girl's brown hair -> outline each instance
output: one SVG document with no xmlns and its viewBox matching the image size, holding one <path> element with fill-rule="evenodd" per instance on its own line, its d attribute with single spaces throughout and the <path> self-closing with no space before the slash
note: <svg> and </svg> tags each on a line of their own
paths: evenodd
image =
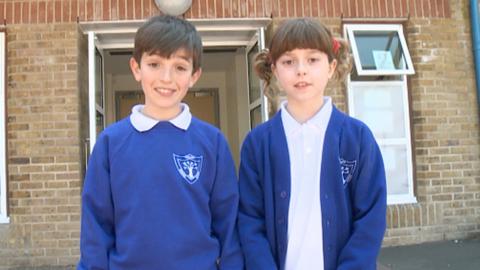
<svg viewBox="0 0 480 270">
<path fill-rule="evenodd" d="M 315 49 L 324 52 L 328 57 L 330 63 L 335 59 L 337 62 L 337 66 L 333 76 L 334 80 L 342 80 L 351 71 L 351 58 L 349 45 L 345 40 L 334 38 L 330 30 L 324 25 L 317 20 L 309 18 L 297 18 L 284 21 L 275 32 L 270 42 L 269 48 L 260 52 L 256 56 L 254 65 L 256 73 L 265 83 L 265 95 L 273 102 L 276 90 L 270 84 L 273 76 L 271 66 L 275 64 L 278 59 L 283 53 L 297 49 Z"/>
</svg>

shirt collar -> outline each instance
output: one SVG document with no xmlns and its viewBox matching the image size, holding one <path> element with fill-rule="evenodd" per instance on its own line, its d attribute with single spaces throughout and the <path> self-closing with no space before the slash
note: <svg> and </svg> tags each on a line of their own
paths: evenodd
<svg viewBox="0 0 480 270">
<path fill-rule="evenodd" d="M 135 129 L 140 132 L 144 132 L 150 130 L 160 121 L 152 118 L 144 114 L 143 111 L 144 105 L 136 105 L 132 108 L 132 112 L 130 116 L 130 120 Z M 181 113 L 174 118 L 167 121 L 175 126 L 183 130 L 187 130 L 191 122 L 192 116 L 189 109 L 188 105 L 184 103 L 181 103 Z"/>
<path fill-rule="evenodd" d="M 332 112 L 332 101 L 331 97 L 324 97 L 324 102 L 322 106 L 318 112 L 311 118 L 304 123 L 303 124 L 294 119 L 292 115 L 288 112 L 286 108 L 287 104 L 287 101 L 283 101 L 281 104 L 281 116 L 285 131 L 287 135 L 293 135 L 300 131 L 303 126 L 308 126 L 312 127 L 319 132 L 322 130 L 326 130 L 327 125 L 329 119 Z"/>
</svg>

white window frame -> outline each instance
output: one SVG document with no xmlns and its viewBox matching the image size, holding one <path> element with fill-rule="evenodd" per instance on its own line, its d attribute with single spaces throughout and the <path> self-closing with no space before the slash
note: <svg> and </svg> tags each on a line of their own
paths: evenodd
<svg viewBox="0 0 480 270">
<path fill-rule="evenodd" d="M 403 31 L 403 26 L 399 24 L 347 24 L 345 26 L 346 34 L 350 42 L 352 48 L 352 52 L 354 60 L 354 63 L 357 68 L 358 75 L 396 75 L 413 74 L 415 73 L 409 51 L 406 42 Z M 407 69 L 398 70 L 396 69 L 363 70 L 359 54 L 357 43 L 354 34 L 355 31 L 390 31 L 397 32 L 406 64 Z"/>
<path fill-rule="evenodd" d="M 7 173 L 6 162 L 7 158 L 6 153 L 6 93 L 5 89 L 6 85 L 6 32 L 2 29 L 0 29 L 0 97 L 0 163 L 0 223 L 8 223 L 9 221 L 7 210 Z"/>
<path fill-rule="evenodd" d="M 396 146 L 400 145 L 405 146 L 407 158 L 406 162 L 407 166 L 407 170 L 408 192 L 403 194 L 387 194 L 387 204 L 391 205 L 396 204 L 416 203 L 417 200 L 414 194 L 413 167 L 413 162 L 411 136 L 409 100 L 408 95 L 407 74 L 414 72 L 407 46 L 406 45 L 401 25 L 365 24 L 360 25 L 356 24 L 344 24 L 344 33 L 352 47 L 352 50 L 355 60 L 354 64 L 357 70 L 358 76 L 379 75 L 387 75 L 386 70 L 381 70 L 363 71 L 363 74 L 360 74 L 361 63 L 356 46 L 353 31 L 357 30 L 374 31 L 386 31 L 384 30 L 398 31 L 399 38 L 402 43 L 402 48 L 409 70 L 389 70 L 388 75 L 400 75 L 401 80 L 375 81 L 352 81 L 349 75 L 347 81 L 348 109 L 349 115 L 356 117 L 356 109 L 354 105 L 354 89 L 359 86 L 372 86 L 376 87 L 387 86 L 394 86 L 402 88 L 403 100 L 404 121 L 405 125 L 404 127 L 405 133 L 403 138 L 375 138 L 381 149 L 388 146 Z"/>
</svg>

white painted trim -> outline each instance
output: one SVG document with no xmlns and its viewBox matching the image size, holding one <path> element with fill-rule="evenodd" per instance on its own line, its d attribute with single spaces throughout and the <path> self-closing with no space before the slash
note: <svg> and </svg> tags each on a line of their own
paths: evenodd
<svg viewBox="0 0 480 270">
<path fill-rule="evenodd" d="M 410 119 L 409 110 L 408 90 L 407 81 L 407 75 L 402 75 L 402 81 L 358 81 L 360 82 L 351 81 L 351 76 L 348 76 L 347 85 L 348 107 L 348 114 L 354 117 L 356 116 L 356 111 L 354 105 L 354 96 L 353 92 L 355 87 L 366 87 L 375 85 L 375 87 L 389 86 L 387 87 L 393 86 L 400 87 L 402 92 L 404 119 L 404 127 L 405 133 L 403 138 L 392 138 L 382 139 L 376 138 L 380 148 L 385 146 L 404 145 L 406 150 L 407 163 L 406 161 L 407 169 L 408 192 L 405 194 L 387 194 L 387 204 L 397 204 L 416 203 L 417 201 L 414 194 L 413 171 L 412 146 L 411 141 Z"/>
<path fill-rule="evenodd" d="M 242 46 L 247 46 L 252 37 L 258 29 L 266 27 L 271 21 L 271 18 L 240 18 L 236 19 L 194 19 L 188 20 L 194 25 L 201 36 L 204 47 L 219 46 L 230 46 L 235 47 Z M 94 32 L 97 39 L 97 47 L 101 49 L 131 49 L 134 45 L 134 36 L 137 30 L 146 20 L 131 20 L 129 21 L 105 21 L 83 22 L 79 24 L 82 31 L 86 34 L 89 32 Z"/>
<path fill-rule="evenodd" d="M 89 133 L 90 153 L 91 153 L 96 142 L 96 110 L 95 81 L 96 83 L 95 76 L 95 32 L 88 32 L 88 73 L 89 81 L 88 86 L 89 86 L 88 90 L 89 102 Z"/>
<path fill-rule="evenodd" d="M 7 161 L 6 144 L 6 91 L 5 87 L 6 77 L 5 79 L 6 69 L 5 65 L 6 63 L 6 57 L 5 53 L 6 49 L 6 43 L 5 32 L 0 32 L 0 99 L 0 223 L 8 223 L 9 219 L 7 216 L 7 174 L 6 159 Z"/>
<path fill-rule="evenodd" d="M 355 65 L 357 69 L 358 75 L 398 75 L 413 74 L 415 73 L 413 65 L 403 31 L 403 26 L 400 24 L 345 24 L 344 29 L 345 37 L 347 37 L 350 42 L 351 47 Z M 388 31 L 397 32 L 404 56 L 406 63 L 407 69 L 399 70 L 363 70 L 361 63 L 357 45 L 356 40 L 353 31 L 367 31 L 371 32 L 378 31 Z"/>
</svg>

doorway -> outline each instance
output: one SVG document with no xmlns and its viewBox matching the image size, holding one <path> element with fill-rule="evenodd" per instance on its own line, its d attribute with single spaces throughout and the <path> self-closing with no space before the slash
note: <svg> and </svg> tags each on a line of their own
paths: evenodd
<svg viewBox="0 0 480 270">
<path fill-rule="evenodd" d="M 260 94 L 262 90 L 260 82 L 253 76 L 252 67 L 253 55 L 264 47 L 264 29 L 270 22 L 270 18 L 247 20 L 243 19 L 227 20 L 192 20 L 203 39 L 204 47 L 204 53 L 202 67 L 202 75 L 184 101 L 191 107 L 193 115 L 218 127 L 225 135 L 229 143 L 234 159 L 238 165 L 240 147 L 246 134 L 251 128 L 267 119 L 267 106 L 266 99 Z M 89 109 L 85 110 L 88 115 L 81 117 L 89 120 L 89 132 L 85 139 L 90 145 L 85 147 L 85 153 L 89 153 L 95 143 L 97 135 L 102 129 L 127 115 L 132 105 L 143 102 L 143 96 L 140 86 L 134 79 L 129 68 L 128 62 L 132 53 L 134 34 L 142 22 L 110 22 L 96 23 L 84 23 L 79 25 L 88 37 L 89 59 L 88 63 L 89 79 L 88 95 L 82 95 L 88 98 Z"/>
</svg>

